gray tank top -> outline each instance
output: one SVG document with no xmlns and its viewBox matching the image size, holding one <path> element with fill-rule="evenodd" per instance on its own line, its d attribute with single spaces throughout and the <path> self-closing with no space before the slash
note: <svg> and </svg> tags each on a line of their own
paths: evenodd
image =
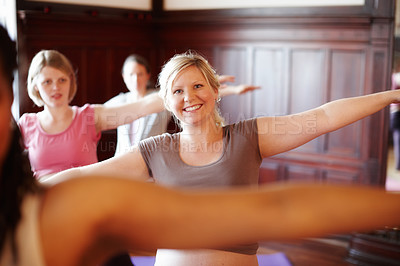
<svg viewBox="0 0 400 266">
<path fill-rule="evenodd" d="M 262 160 L 259 150 L 256 118 L 246 120 L 234 124 L 228 125 L 223 128 L 223 151 L 221 157 L 216 161 L 210 164 L 202 166 L 192 166 L 183 162 L 179 154 L 179 143 L 180 133 L 172 134 L 166 133 L 162 135 L 153 137 L 143 140 L 139 144 L 139 148 L 142 155 L 148 168 L 149 174 L 154 178 L 155 182 L 163 186 L 193 188 L 221 187 L 258 185 L 259 175 L 259 170 Z M 242 245 L 222 250 L 245 254 L 256 254 L 258 247 L 257 243 L 256 244 Z"/>
</svg>

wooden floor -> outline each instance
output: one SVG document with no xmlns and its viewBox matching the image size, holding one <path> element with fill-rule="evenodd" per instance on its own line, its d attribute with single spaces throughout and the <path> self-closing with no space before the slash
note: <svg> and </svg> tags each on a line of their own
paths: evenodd
<svg viewBox="0 0 400 266">
<path fill-rule="evenodd" d="M 348 244 L 347 240 L 325 239 L 308 239 L 300 241 L 283 243 L 268 242 L 264 243 L 260 243 L 259 253 L 268 254 L 278 252 L 283 252 L 290 261 L 293 266 L 312 266 L 316 265 L 321 266 L 340 266 L 344 265 L 348 266 L 353 265 L 344 261 L 347 253 L 347 248 Z"/>
</svg>

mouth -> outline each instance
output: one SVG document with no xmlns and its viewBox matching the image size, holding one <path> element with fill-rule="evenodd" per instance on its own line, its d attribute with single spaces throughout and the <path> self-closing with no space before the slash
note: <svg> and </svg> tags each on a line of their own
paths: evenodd
<svg viewBox="0 0 400 266">
<path fill-rule="evenodd" d="M 58 93 L 51 96 L 51 97 L 55 99 L 58 99 L 62 97 L 62 94 Z"/>
<path fill-rule="evenodd" d="M 182 109 L 184 110 L 182 111 L 189 112 L 195 111 L 201 108 L 202 106 L 201 104 L 197 104 L 197 105 L 190 106 Z"/>
</svg>

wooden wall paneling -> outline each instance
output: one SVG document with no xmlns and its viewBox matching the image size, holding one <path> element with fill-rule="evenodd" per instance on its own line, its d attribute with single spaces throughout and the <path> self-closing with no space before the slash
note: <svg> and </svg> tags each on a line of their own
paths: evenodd
<svg viewBox="0 0 400 266">
<path fill-rule="evenodd" d="M 249 62 L 251 59 L 251 55 L 248 49 L 244 46 L 237 47 L 217 47 L 215 51 L 215 59 L 217 62 L 215 66 L 218 74 L 235 75 L 235 84 L 249 84 L 250 82 L 248 76 Z M 220 105 L 220 110 L 227 123 L 234 123 L 251 117 L 251 94 L 246 94 L 244 95 L 232 95 L 223 98 Z"/>
<path fill-rule="evenodd" d="M 342 170 L 335 169 L 331 169 L 327 168 L 329 169 L 323 169 L 322 178 L 325 182 L 339 184 L 348 184 L 350 183 L 355 184 L 360 183 L 360 173 L 356 169 Z"/>
<path fill-rule="evenodd" d="M 279 163 L 271 161 L 268 161 L 264 160 L 260 168 L 259 177 L 259 183 L 262 184 L 268 183 L 275 182 L 280 179 L 283 175 L 282 173 L 283 171 L 283 167 L 281 167 Z"/>
<path fill-rule="evenodd" d="M 299 113 L 316 107 L 324 103 L 325 102 L 324 95 L 326 88 L 326 78 L 324 69 L 326 59 L 326 53 L 321 49 L 305 49 L 293 47 L 290 51 L 290 66 L 288 75 L 289 85 L 288 107 L 287 114 Z M 321 148 L 317 148 L 322 144 L 319 144 L 324 137 L 323 135 L 322 137 L 311 141 L 296 149 L 298 150 L 296 151 L 310 153 L 318 153 Z M 297 132 L 288 132 L 288 134 L 300 134 L 304 132 L 315 132 L 315 121 L 310 120 L 307 128 L 299 128 Z"/>
<path fill-rule="evenodd" d="M 372 183 L 383 185 L 385 182 L 386 171 L 387 165 L 379 162 L 386 162 L 387 158 L 388 144 L 389 116 L 389 107 L 385 107 L 382 111 L 371 116 L 370 119 L 369 130 L 367 130 L 369 139 L 374 141 L 367 150 L 369 161 L 368 167 L 365 169 L 368 180 Z M 388 62 L 390 57 L 387 50 L 382 48 L 374 47 L 371 51 L 371 57 L 372 61 L 371 68 L 371 80 L 370 84 L 372 93 L 390 89 L 390 78 L 388 68 L 391 65 Z"/>
<path fill-rule="evenodd" d="M 252 115 L 253 117 L 264 116 L 276 116 L 286 114 L 287 109 L 288 81 L 286 68 L 287 64 L 287 60 L 286 60 L 288 53 L 287 48 L 281 47 L 255 46 L 252 59 L 253 63 L 253 76 L 252 83 L 261 87 L 261 89 L 257 90 L 252 93 L 253 97 L 253 110 Z"/>
<path fill-rule="evenodd" d="M 349 97 L 359 96 L 365 94 L 364 86 L 366 57 L 366 52 L 363 50 L 354 50 L 332 49 L 331 54 L 332 59 L 331 66 L 331 76 L 329 90 L 329 101 Z M 361 152 L 360 150 L 362 145 L 360 135 L 365 127 L 363 127 L 363 120 L 362 120 L 331 133 L 327 134 L 327 140 L 324 147 L 326 153 L 332 155 L 359 158 L 361 159 Z"/>
<path fill-rule="evenodd" d="M 317 182 L 321 180 L 320 176 L 319 178 L 320 173 L 319 169 L 315 167 L 306 165 L 297 164 L 291 163 L 293 164 L 287 164 L 285 167 L 285 174 L 283 179 L 286 181 L 301 182 Z"/>
<path fill-rule="evenodd" d="M 305 111 L 311 108 L 314 108 L 318 106 L 324 101 L 323 94 L 325 89 L 326 79 L 324 70 L 326 57 L 324 50 L 320 49 L 305 49 L 293 47 L 290 51 L 290 70 L 288 78 L 289 78 L 290 84 L 288 101 L 289 101 L 287 113 L 296 113 Z"/>
</svg>

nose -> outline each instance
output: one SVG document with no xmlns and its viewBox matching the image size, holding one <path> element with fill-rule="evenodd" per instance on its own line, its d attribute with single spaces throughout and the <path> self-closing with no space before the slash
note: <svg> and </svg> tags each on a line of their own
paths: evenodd
<svg viewBox="0 0 400 266">
<path fill-rule="evenodd" d="M 185 102 L 191 102 L 191 101 L 194 97 L 194 93 L 193 91 L 189 89 L 190 90 L 185 90 L 184 99 Z"/>
<path fill-rule="evenodd" d="M 139 82 L 138 76 L 139 75 L 135 74 L 131 76 L 131 83 L 136 87 L 137 87 Z"/>
<path fill-rule="evenodd" d="M 56 91 L 60 89 L 61 85 L 59 82 L 54 82 L 52 88 L 52 90 Z"/>
</svg>

